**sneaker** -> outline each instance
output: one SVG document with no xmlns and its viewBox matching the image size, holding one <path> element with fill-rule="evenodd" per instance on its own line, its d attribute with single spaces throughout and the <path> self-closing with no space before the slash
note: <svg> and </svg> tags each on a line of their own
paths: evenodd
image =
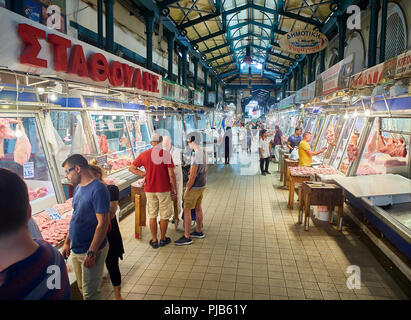
<svg viewBox="0 0 411 320">
<path fill-rule="evenodd" d="M 265 176 L 267 174 L 264 172 L 262 172 L 261 175 Z"/>
<path fill-rule="evenodd" d="M 266 174 L 272 174 L 268 171 L 265 171 Z"/>
<path fill-rule="evenodd" d="M 154 242 L 151 240 L 150 239 L 149 244 L 155 249 L 159 248 L 159 246 L 158 241 Z"/>
<path fill-rule="evenodd" d="M 161 240 L 160 238 L 160 242 L 159 246 L 164 246 L 170 243 L 171 241 L 172 240 L 168 237 L 166 237 L 165 240 Z"/>
<path fill-rule="evenodd" d="M 175 241 L 175 245 L 179 246 L 186 245 L 190 245 L 192 243 L 192 239 L 191 238 L 187 238 L 184 236 L 181 237 L 181 238 Z"/>
<path fill-rule="evenodd" d="M 193 231 L 195 232 L 190 233 L 190 237 L 192 238 L 196 238 L 201 239 L 205 237 L 206 236 L 202 233 L 204 232 L 199 232 Z"/>
</svg>

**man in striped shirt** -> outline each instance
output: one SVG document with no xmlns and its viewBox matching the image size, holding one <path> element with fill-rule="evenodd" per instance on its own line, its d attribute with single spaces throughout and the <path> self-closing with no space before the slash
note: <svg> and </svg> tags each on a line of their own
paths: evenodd
<svg viewBox="0 0 411 320">
<path fill-rule="evenodd" d="M 6 169 L 0 168 L 0 175 L 0 290 L 0 300 L 50 300 L 71 299 L 71 290 L 66 267 L 63 257 L 53 246 L 42 240 L 33 240 L 29 231 L 28 222 L 31 217 L 31 208 L 26 184 L 18 175 Z"/>
</svg>

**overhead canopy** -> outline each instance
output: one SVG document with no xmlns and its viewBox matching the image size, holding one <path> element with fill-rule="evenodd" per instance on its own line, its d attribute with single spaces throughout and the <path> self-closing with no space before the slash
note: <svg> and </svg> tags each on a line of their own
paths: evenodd
<svg viewBox="0 0 411 320">
<path fill-rule="evenodd" d="M 330 6 L 330 1 L 322 0 L 193 0 L 182 0 L 178 1 L 168 0 L 159 0 L 157 5 L 162 12 L 169 13 L 169 17 L 176 25 L 181 35 L 186 36 L 195 50 L 196 48 L 209 67 L 215 70 L 220 79 L 227 83 L 237 83 L 246 84 L 251 77 L 261 83 L 273 83 L 278 79 L 282 79 L 291 67 L 295 66 L 298 56 L 288 53 L 281 49 L 278 44 L 280 36 L 289 32 L 299 30 L 321 30 L 331 13 Z M 251 76 L 241 65 L 248 52 L 253 62 L 260 63 L 263 67 L 259 73 L 251 72 Z M 243 72 L 247 77 L 242 76 Z"/>
</svg>

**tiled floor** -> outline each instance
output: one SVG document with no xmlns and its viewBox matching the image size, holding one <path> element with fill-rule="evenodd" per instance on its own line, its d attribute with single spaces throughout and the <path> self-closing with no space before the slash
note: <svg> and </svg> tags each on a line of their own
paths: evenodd
<svg viewBox="0 0 411 320">
<path fill-rule="evenodd" d="M 120 222 L 126 253 L 120 265 L 123 278 L 122 291 L 124 299 L 268 299 L 272 300 L 305 299 L 347 300 L 356 299 L 407 299 L 404 294 L 360 240 L 346 229 L 340 234 L 325 222 L 311 221 L 309 232 L 304 232 L 302 226 L 296 224 L 296 210 L 287 209 L 288 191 L 281 188 L 276 164 L 270 164 L 271 175 L 263 176 L 256 174 L 258 159 L 254 159 L 252 169 L 244 170 L 246 161 L 230 166 L 219 165 L 209 168 L 208 187 L 203 202 L 205 239 L 193 239 L 193 245 L 178 247 L 173 244 L 155 250 L 148 245 L 151 235 L 148 227 L 143 228 L 142 240 L 134 239 L 134 215 L 130 215 Z M 349 265 L 358 265 L 361 269 L 361 289 L 349 290 L 346 284 L 349 275 L 346 271 Z M 182 225 L 175 231 L 174 225 L 170 224 L 168 234 L 174 241 L 182 235 Z M 109 280 L 104 283 L 103 299 L 113 299 L 111 284 Z"/>
</svg>

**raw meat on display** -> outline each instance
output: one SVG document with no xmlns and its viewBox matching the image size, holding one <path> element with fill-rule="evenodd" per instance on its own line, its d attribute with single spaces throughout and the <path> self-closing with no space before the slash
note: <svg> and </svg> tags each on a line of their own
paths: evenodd
<svg viewBox="0 0 411 320">
<path fill-rule="evenodd" d="M 0 159 L 5 157 L 4 156 L 4 139 L 15 139 L 15 134 L 12 130 L 10 126 L 10 123 L 18 123 L 18 121 L 12 119 L 4 118 L 0 118 Z"/>
<path fill-rule="evenodd" d="M 33 218 L 38 226 L 42 225 L 48 221 L 52 220 L 51 219 L 49 215 L 44 211 L 41 212 L 37 214 L 38 215 L 33 216 Z"/>
<path fill-rule="evenodd" d="M 393 158 L 388 160 L 384 163 L 384 165 L 386 168 L 393 167 L 397 167 L 406 166 L 407 164 L 406 160 L 402 159 Z"/>
<path fill-rule="evenodd" d="M 57 204 L 52 207 L 61 215 L 64 213 L 65 213 L 72 210 L 72 204 L 67 202 L 62 204 Z"/>
<path fill-rule="evenodd" d="M 14 161 L 22 166 L 30 159 L 31 151 L 31 145 L 29 140 L 26 134 L 23 126 L 21 124 L 21 129 L 22 135 L 21 137 L 17 139 L 14 149 Z"/>
<path fill-rule="evenodd" d="M 131 164 L 132 163 L 131 160 L 125 159 L 118 159 L 114 160 L 110 160 L 109 159 L 108 164 L 111 165 L 111 170 L 117 170 L 121 169 L 125 167 L 129 167 Z"/>
<path fill-rule="evenodd" d="M 32 201 L 45 196 L 48 194 L 48 189 L 45 187 L 41 187 L 36 189 L 28 188 L 29 194 L 29 200 Z"/>
<path fill-rule="evenodd" d="M 359 151 L 358 147 L 356 147 L 352 144 L 350 143 L 347 148 L 348 161 L 351 162 L 355 161 L 358 157 Z"/>
<path fill-rule="evenodd" d="M 360 164 L 358 169 L 357 171 L 357 175 L 373 175 L 377 174 L 376 170 L 370 166 L 366 164 Z"/>
<path fill-rule="evenodd" d="M 332 124 L 330 124 L 326 131 L 326 139 L 329 144 L 335 144 L 335 132 L 334 125 Z"/>
<path fill-rule="evenodd" d="M 57 220 L 50 220 L 38 225 L 44 239 L 46 241 L 53 245 L 56 245 L 61 242 L 65 239 L 68 233 L 70 221 L 71 219 L 71 215 L 69 215 L 66 218 Z"/>
<path fill-rule="evenodd" d="M 290 167 L 289 170 L 290 170 L 290 174 L 294 176 L 314 176 L 315 174 L 315 169 L 311 167 Z"/>
<path fill-rule="evenodd" d="M 98 137 L 98 142 L 100 149 L 103 154 L 107 154 L 108 152 L 108 146 L 107 137 L 103 134 L 99 136 Z"/>
</svg>

